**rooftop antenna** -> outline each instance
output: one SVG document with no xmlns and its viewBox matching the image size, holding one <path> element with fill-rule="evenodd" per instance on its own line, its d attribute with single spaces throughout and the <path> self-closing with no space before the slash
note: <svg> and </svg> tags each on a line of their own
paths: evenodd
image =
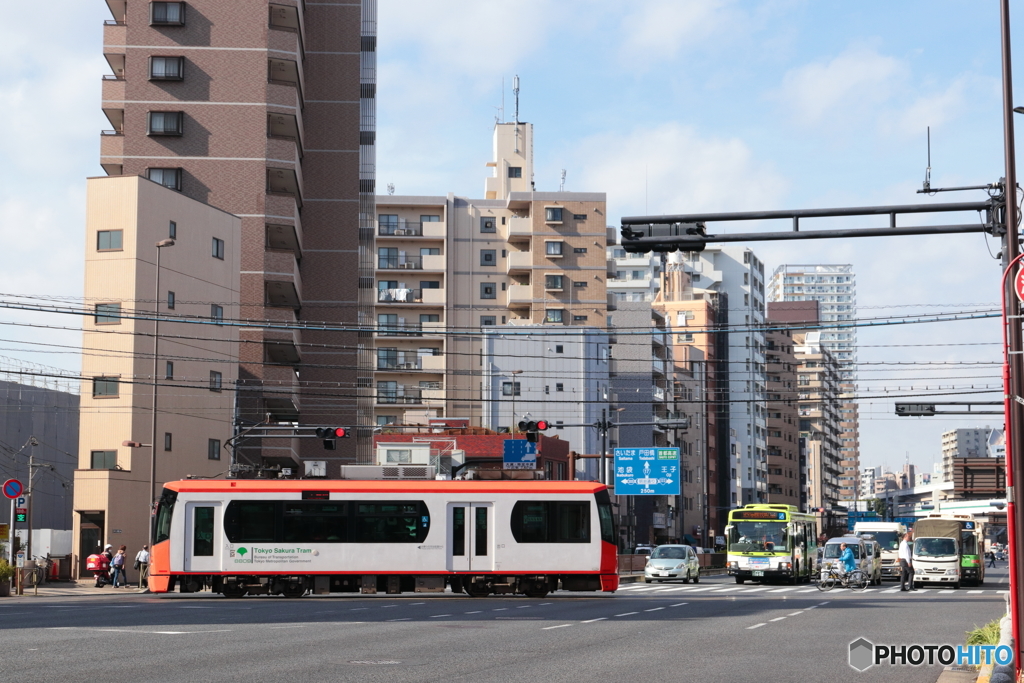
<svg viewBox="0 0 1024 683">
<path fill-rule="evenodd" d="M 387 186 L 387 191 L 389 196 L 394 194 L 395 190 L 395 186 L 394 183 L 388 183 Z"/>
<path fill-rule="evenodd" d="M 501 104 L 498 108 L 499 114 L 495 116 L 495 124 L 504 123 L 505 102 L 504 93 L 504 77 L 502 77 L 501 96 Z"/>
<path fill-rule="evenodd" d="M 520 153 L 519 142 L 519 78 L 517 74 L 513 81 L 513 91 L 515 98 L 515 115 L 514 119 L 515 127 L 514 129 L 515 153 Z"/>
<path fill-rule="evenodd" d="M 931 170 L 930 147 L 930 125 L 927 128 L 927 161 L 926 176 L 923 185 L 922 193 L 928 193 L 931 189 L 930 180 Z"/>
<path fill-rule="evenodd" d="M 560 185 L 559 192 L 564 192 L 566 175 L 566 169 L 562 169 L 561 172 L 561 180 Z"/>
</svg>

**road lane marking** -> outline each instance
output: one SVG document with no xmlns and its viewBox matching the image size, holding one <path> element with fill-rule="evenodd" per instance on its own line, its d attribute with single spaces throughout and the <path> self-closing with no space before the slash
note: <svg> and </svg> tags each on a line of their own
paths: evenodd
<svg viewBox="0 0 1024 683">
<path fill-rule="evenodd" d="M 621 617 L 633 615 L 638 614 L 638 612 L 630 612 L 626 613 L 614 615 L 616 617 Z"/>
<path fill-rule="evenodd" d="M 573 625 L 571 624 L 562 624 L 560 625 L 553 626 L 547 627 L 545 627 L 541 630 L 549 630 L 567 627 Z"/>
<path fill-rule="evenodd" d="M 521 606 L 518 606 L 517 609 L 520 609 L 532 607 L 532 605 L 525 605 Z"/>
<path fill-rule="evenodd" d="M 580 622 L 581 623 L 592 623 L 603 620 L 605 620 L 608 618 L 602 617 L 601 618 L 597 618 Z"/>
<path fill-rule="evenodd" d="M 505 611 L 509 608 L 496 608 L 491 611 Z"/>
<path fill-rule="evenodd" d="M 799 611 L 797 611 L 789 614 L 786 616 L 790 616 L 790 617 L 799 615 L 803 613 L 803 610 Z"/>
<path fill-rule="evenodd" d="M 358 611 L 370 609 L 366 607 L 361 607 L 359 608 L 351 608 L 350 612 L 351 611 Z"/>
<path fill-rule="evenodd" d="M 644 610 L 645 612 L 649 612 L 658 611 L 664 609 L 664 607 L 655 607 L 657 608 L 653 608 Z"/>
<path fill-rule="evenodd" d="M 771 622 L 777 622 L 783 620 L 787 618 L 786 616 L 783 616 L 775 618 L 768 620 Z"/>
<path fill-rule="evenodd" d="M 395 618 L 397 619 L 392 619 L 386 620 L 389 622 L 395 622 L 402 621 L 411 620 L 411 618 Z"/>
<path fill-rule="evenodd" d="M 416 603 L 410 603 L 410 606 L 422 605 L 426 603 L 423 602 L 420 602 Z"/>
<path fill-rule="evenodd" d="M 427 618 L 434 618 L 449 617 L 453 615 L 449 614 L 440 614 L 438 615 L 432 615 Z"/>
<path fill-rule="evenodd" d="M 747 630 L 750 630 L 758 628 L 767 625 L 766 623 L 759 623 L 752 626 L 747 627 Z"/>
<path fill-rule="evenodd" d="M 470 612 L 465 612 L 465 614 L 478 614 L 483 612 L 481 611 L 468 611 Z"/>
<path fill-rule="evenodd" d="M 549 602 L 545 602 L 547 603 L 541 603 L 537 606 L 541 606 L 550 605 L 553 603 Z"/>
<path fill-rule="evenodd" d="M 669 606 L 672 607 L 676 607 L 686 605 L 690 603 L 685 602 L 683 603 L 679 603 L 671 605 Z"/>
</svg>

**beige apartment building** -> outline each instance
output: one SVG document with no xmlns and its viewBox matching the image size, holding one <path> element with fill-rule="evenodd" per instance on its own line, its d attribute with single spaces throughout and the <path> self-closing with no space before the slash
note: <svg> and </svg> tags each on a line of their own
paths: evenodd
<svg viewBox="0 0 1024 683">
<path fill-rule="evenodd" d="M 535 192 L 533 188 L 533 124 L 520 122 L 495 124 L 491 176 L 485 179 L 485 198 L 380 196 L 377 200 L 375 420 L 377 424 L 421 424 L 432 418 L 461 418 L 479 426 L 485 414 L 481 328 L 504 325 L 572 325 L 606 328 L 609 305 L 606 284 L 610 262 L 604 256 L 608 238 L 604 193 Z"/>
<path fill-rule="evenodd" d="M 769 309 L 769 329 L 766 333 L 766 351 L 768 406 L 767 430 L 768 480 L 768 502 L 801 507 L 803 483 L 806 479 L 801 466 L 799 419 L 797 403 L 797 359 L 794 353 L 794 344 L 791 331 L 784 328 L 776 328 L 771 325 L 771 303 Z"/>
<path fill-rule="evenodd" d="M 154 456 L 156 491 L 164 481 L 225 473 L 231 459 L 225 444 L 231 436 L 238 363 L 239 327 L 216 323 L 238 318 L 240 290 L 241 219 L 136 175 L 87 180 L 85 299 L 94 315 L 84 318 L 81 407 L 78 465 L 74 479 L 74 536 L 80 561 L 108 543 L 127 546 L 134 554 L 147 540 L 150 502 L 149 475 Z M 153 406 L 154 382 L 157 390 L 156 444 L 153 449 Z M 154 336 L 154 315 L 160 316 L 159 337 Z M 125 440 L 145 444 L 135 448 L 121 446 Z M 155 288 L 159 250 L 159 292 Z M 205 323 L 174 322 L 179 317 Z M 154 350 L 158 359 L 154 377 Z"/>
</svg>

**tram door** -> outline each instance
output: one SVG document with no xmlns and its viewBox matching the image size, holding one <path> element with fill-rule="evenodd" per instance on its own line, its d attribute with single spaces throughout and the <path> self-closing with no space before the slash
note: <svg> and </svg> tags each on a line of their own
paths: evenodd
<svg viewBox="0 0 1024 683">
<path fill-rule="evenodd" d="M 449 503 L 447 509 L 447 562 L 449 571 L 473 572 L 478 571 L 494 571 L 494 549 L 495 545 L 494 510 L 492 503 Z"/>
<path fill-rule="evenodd" d="M 221 571 L 222 540 L 222 530 L 223 526 L 221 504 L 217 502 L 190 502 L 186 504 L 185 514 L 184 571 L 191 572 Z"/>
</svg>

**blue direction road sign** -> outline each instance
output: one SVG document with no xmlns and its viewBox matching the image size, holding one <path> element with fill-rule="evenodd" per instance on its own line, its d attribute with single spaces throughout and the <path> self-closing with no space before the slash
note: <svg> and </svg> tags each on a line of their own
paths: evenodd
<svg viewBox="0 0 1024 683">
<path fill-rule="evenodd" d="M 614 452 L 615 466 L 615 495 L 680 495 L 680 452 L 678 448 L 616 448 Z"/>
<path fill-rule="evenodd" d="M 536 443 L 528 441 L 525 439 L 508 439 L 504 441 L 503 460 L 503 469 L 510 470 L 517 469 L 532 470 L 537 468 L 537 454 Z"/>
<path fill-rule="evenodd" d="M 14 499 L 20 496 L 23 490 L 23 484 L 18 480 L 14 479 L 10 479 L 5 481 L 2 488 L 4 495 L 9 499 Z"/>
</svg>

